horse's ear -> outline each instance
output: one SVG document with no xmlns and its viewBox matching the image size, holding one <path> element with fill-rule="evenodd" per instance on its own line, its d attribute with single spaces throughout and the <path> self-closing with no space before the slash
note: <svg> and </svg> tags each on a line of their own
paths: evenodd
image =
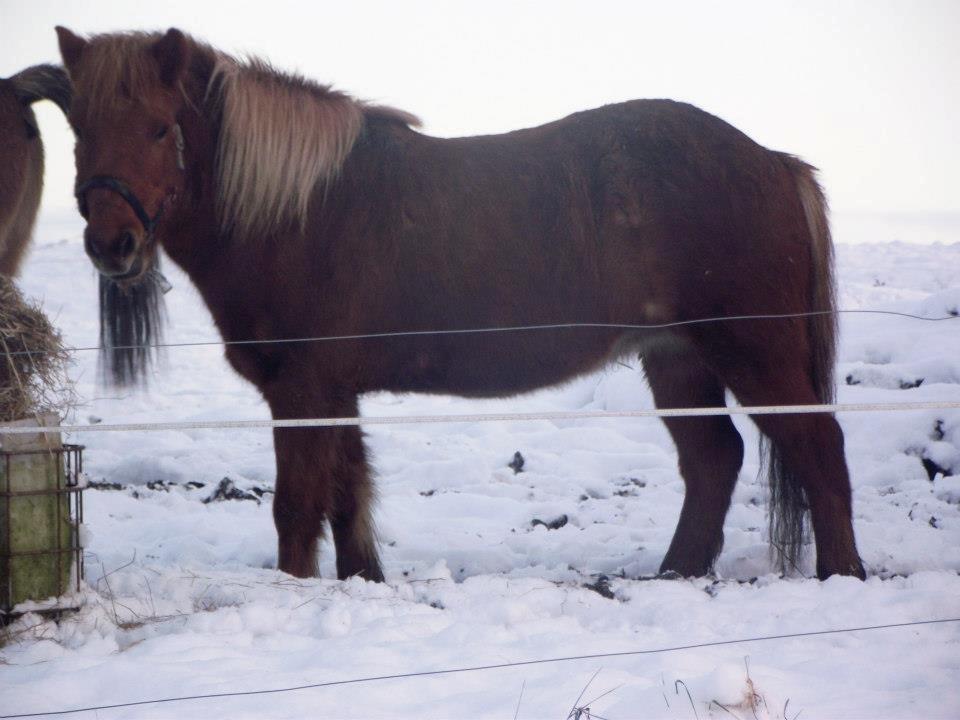
<svg viewBox="0 0 960 720">
<path fill-rule="evenodd" d="M 186 36 L 180 31 L 171 27 L 164 36 L 151 46 L 151 52 L 159 64 L 161 81 L 166 84 L 172 86 L 180 79 L 187 66 L 189 47 Z"/>
<path fill-rule="evenodd" d="M 68 71 L 72 69 L 80 59 L 83 51 L 87 44 L 86 40 L 78 36 L 65 27 L 60 26 L 56 26 L 55 30 L 58 36 L 58 41 L 61 54 L 64 64 Z"/>
</svg>

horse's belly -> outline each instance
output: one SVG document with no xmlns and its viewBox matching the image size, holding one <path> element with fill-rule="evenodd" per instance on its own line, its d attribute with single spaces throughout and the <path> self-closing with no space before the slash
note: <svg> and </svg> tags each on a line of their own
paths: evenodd
<svg viewBox="0 0 960 720">
<path fill-rule="evenodd" d="M 424 346 L 409 353 L 380 389 L 402 392 L 422 392 L 445 393 L 474 397 L 499 397 L 513 395 L 564 382 L 599 368 L 615 355 L 621 333 L 585 328 L 572 328 L 560 330 L 540 330 L 512 331 L 475 337 L 466 337 L 445 343 Z"/>
</svg>

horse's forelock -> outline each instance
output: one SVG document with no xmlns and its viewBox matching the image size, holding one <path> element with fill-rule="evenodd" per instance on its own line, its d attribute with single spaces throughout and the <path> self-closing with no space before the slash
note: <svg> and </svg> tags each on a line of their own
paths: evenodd
<svg viewBox="0 0 960 720">
<path fill-rule="evenodd" d="M 160 85 L 159 67 L 154 57 L 146 50 L 162 36 L 158 33 L 132 32 L 127 33 L 92 36 L 85 46 L 79 62 L 69 70 L 76 95 L 84 97 L 88 108 L 94 112 L 112 110 L 121 103 L 133 99 L 144 98 L 155 92 Z"/>
</svg>

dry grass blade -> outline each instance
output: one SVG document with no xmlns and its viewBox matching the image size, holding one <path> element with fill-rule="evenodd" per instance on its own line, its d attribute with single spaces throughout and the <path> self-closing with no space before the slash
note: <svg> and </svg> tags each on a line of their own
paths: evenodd
<svg viewBox="0 0 960 720">
<path fill-rule="evenodd" d="M 60 334 L 38 307 L 27 302 L 11 279 L 0 276 L 0 421 L 10 421 L 51 411 L 62 416 L 75 404 L 75 394 L 66 372 L 69 356 Z"/>
<path fill-rule="evenodd" d="M 520 691 L 520 695 L 517 701 L 515 712 L 513 720 L 517 720 L 519 715 L 520 708 L 525 688 L 525 678 L 522 683 Z"/>
<path fill-rule="evenodd" d="M 570 710 L 567 717 L 567 720 L 571 720 L 573 719 L 578 720 L 582 715 L 583 711 L 579 706 L 579 704 L 582 699 L 584 694 L 600 672 L 603 669 L 599 667 L 581 691 Z"/>
<path fill-rule="evenodd" d="M 696 709 L 692 696 L 686 684 L 683 680 L 677 679 L 674 684 L 675 690 L 675 694 L 679 695 L 679 687 L 682 686 L 686 693 L 692 709 L 696 720 L 699 720 L 699 716 Z"/>
</svg>

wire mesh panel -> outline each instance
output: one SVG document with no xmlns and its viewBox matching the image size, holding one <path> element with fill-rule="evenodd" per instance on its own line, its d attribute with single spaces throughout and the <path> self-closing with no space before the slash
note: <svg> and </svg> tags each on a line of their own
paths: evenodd
<svg viewBox="0 0 960 720">
<path fill-rule="evenodd" d="M 83 555 L 79 532 L 83 514 L 82 499 L 82 446 L 60 444 L 59 435 L 21 435 L 16 441 L 5 435 L 0 453 L 0 613 L 9 613 L 22 603 L 34 600 L 37 608 L 64 609 L 49 600 L 79 590 L 83 575 Z"/>
</svg>

